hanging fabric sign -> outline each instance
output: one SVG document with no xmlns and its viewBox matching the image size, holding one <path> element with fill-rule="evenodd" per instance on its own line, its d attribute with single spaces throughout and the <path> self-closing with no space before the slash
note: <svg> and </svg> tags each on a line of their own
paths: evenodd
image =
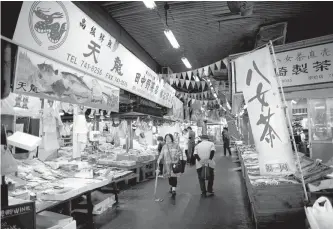
<svg viewBox="0 0 333 229">
<path fill-rule="evenodd" d="M 251 126 L 256 148 L 259 153 L 259 163 L 261 175 L 288 174 L 295 172 L 296 167 L 294 162 L 292 149 L 288 132 L 287 125 L 282 107 L 280 95 L 275 75 L 274 68 L 270 53 L 269 46 L 252 53 L 236 59 L 236 70 L 243 78 L 243 92 L 248 111 Z"/>
<path fill-rule="evenodd" d="M 80 104 L 84 104 L 85 106 L 118 112 L 119 108 L 119 89 L 111 85 L 78 71 L 76 71 L 61 64 L 19 47 L 17 61 L 16 63 L 15 76 L 14 92 L 17 93 L 29 95 L 41 98 L 56 100 L 64 102 Z"/>
<path fill-rule="evenodd" d="M 19 44 L 24 45 L 45 55 L 52 57 L 61 63 L 65 63 L 76 68 L 101 80 L 145 98 L 166 107 L 171 108 L 175 90 L 170 85 L 159 79 L 158 75 L 147 66 L 106 31 L 71 2 L 67 1 L 40 1 L 32 2 L 24 1 L 21 10 L 15 30 L 13 40 Z"/>
</svg>

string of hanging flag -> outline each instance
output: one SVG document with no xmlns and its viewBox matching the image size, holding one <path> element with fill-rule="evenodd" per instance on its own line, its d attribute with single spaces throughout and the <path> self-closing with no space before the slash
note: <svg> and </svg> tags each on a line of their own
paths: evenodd
<svg viewBox="0 0 333 229">
<path fill-rule="evenodd" d="M 177 87 L 179 83 L 182 88 L 185 84 L 187 89 L 191 86 L 190 85 L 194 88 L 195 87 L 204 89 L 206 85 L 206 82 L 199 79 L 197 77 L 201 78 L 214 76 L 217 72 L 221 75 L 221 71 L 226 74 L 227 74 L 227 69 L 222 69 L 222 60 L 221 60 L 214 63 L 201 68 L 195 69 L 195 70 L 178 73 L 166 74 L 160 74 L 160 77 L 170 84 L 171 85 L 176 84 Z"/>
<path fill-rule="evenodd" d="M 176 96 L 180 99 L 184 99 L 186 102 L 191 101 L 192 105 L 196 101 L 200 103 L 205 106 L 209 105 L 213 106 L 218 105 L 220 109 L 227 110 L 222 106 L 221 99 L 217 97 L 217 93 L 212 84 L 209 77 L 213 77 L 218 74 L 219 76 L 228 74 L 228 70 L 224 68 L 222 69 L 223 64 L 222 60 L 221 60 L 214 63 L 201 68 L 195 69 L 195 70 L 178 73 L 166 74 L 159 74 L 160 78 L 172 85 L 183 88 L 185 85 L 187 90 L 191 88 L 196 89 L 203 91 L 196 93 L 176 92 Z M 226 95 L 222 92 L 224 96 L 226 101 L 224 103 L 229 111 L 231 106 L 226 98 Z"/>
</svg>

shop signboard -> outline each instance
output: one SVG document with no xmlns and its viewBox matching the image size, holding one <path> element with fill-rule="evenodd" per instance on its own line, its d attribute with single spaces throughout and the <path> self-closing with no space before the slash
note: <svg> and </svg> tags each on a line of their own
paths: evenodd
<svg viewBox="0 0 333 229">
<path fill-rule="evenodd" d="M 90 76 L 82 72 L 77 71 L 25 49 L 19 47 L 18 52 L 15 73 L 14 92 L 20 94 L 24 94 L 46 99 L 50 99 L 75 104 L 82 104 L 86 106 L 116 112 L 119 110 L 119 89 L 111 85 Z"/>
<path fill-rule="evenodd" d="M 53 58 L 61 63 L 65 63 L 106 82 L 159 104 L 168 108 L 172 108 L 172 100 L 175 95 L 175 90 L 168 84 L 159 78 L 159 76 L 122 45 L 113 37 L 72 3 L 64 1 L 43 1 L 39 2 L 23 2 L 13 39 L 16 42 L 49 57 Z"/>
<path fill-rule="evenodd" d="M 294 162 L 292 149 L 284 113 L 274 69 L 273 62 L 271 58 L 269 47 L 265 47 L 250 54 L 238 58 L 235 61 L 237 67 L 236 71 L 245 76 L 242 80 L 242 84 L 245 85 L 243 89 L 243 93 L 248 112 L 249 118 L 256 147 L 259 154 L 259 159 L 260 173 L 263 175 L 289 174 L 295 172 L 296 167 Z"/>
<path fill-rule="evenodd" d="M 9 206 L 5 207 L 1 206 L 1 228 L 4 229 L 18 229 L 22 228 L 27 229 L 35 229 L 36 219 L 35 207 L 35 203 L 33 202 L 25 202 L 27 203 L 23 203 Z"/>
<path fill-rule="evenodd" d="M 278 72 L 281 78 L 283 87 L 288 87 L 306 85 L 320 84 L 322 83 L 333 82 L 333 43 L 330 43 L 317 46 L 309 47 L 301 49 L 293 50 L 276 54 L 279 70 Z"/>
<path fill-rule="evenodd" d="M 324 84 L 329 82 L 333 82 L 333 43 L 326 44 L 298 49 L 293 50 L 285 52 L 276 53 L 276 57 L 279 70 L 278 69 L 278 73 L 281 78 L 282 82 L 282 86 L 285 88 L 290 87 L 310 85 L 320 84 Z M 241 93 L 244 89 L 245 85 L 242 79 L 246 76 L 237 71 L 237 65 L 232 67 L 236 67 L 233 76 L 235 87 L 235 93 Z"/>
</svg>

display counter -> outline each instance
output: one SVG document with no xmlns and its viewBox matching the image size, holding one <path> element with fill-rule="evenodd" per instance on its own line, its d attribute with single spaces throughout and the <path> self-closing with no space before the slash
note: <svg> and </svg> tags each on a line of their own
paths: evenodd
<svg viewBox="0 0 333 229">
<path fill-rule="evenodd" d="M 282 177 L 260 176 L 259 169 L 258 155 L 253 147 L 245 146 L 236 146 L 237 151 L 240 159 L 243 177 L 245 182 L 251 208 L 253 220 L 257 228 L 273 228 L 277 227 L 290 228 L 290 225 L 297 226 L 304 224 L 304 211 L 303 206 L 304 206 L 302 185 L 296 178 L 290 177 Z"/>
<path fill-rule="evenodd" d="M 333 168 L 314 160 L 307 157 L 303 154 L 299 153 L 300 162 L 304 179 L 306 185 L 309 198 L 308 203 L 304 199 L 304 193 L 301 182 L 301 174 L 298 172 L 293 175 L 287 176 L 260 176 L 258 156 L 253 146 L 246 146 L 238 144 L 236 146 L 241 165 L 242 172 L 248 195 L 252 213 L 253 220 L 257 228 L 304 228 L 305 217 L 304 206 L 312 206 L 315 201 L 321 196 L 325 196 L 332 200 L 333 183 L 331 178 Z"/>
</svg>

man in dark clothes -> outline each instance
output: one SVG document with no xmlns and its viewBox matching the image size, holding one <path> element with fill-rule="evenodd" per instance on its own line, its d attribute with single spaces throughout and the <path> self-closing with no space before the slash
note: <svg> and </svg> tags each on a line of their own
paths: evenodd
<svg viewBox="0 0 333 229">
<path fill-rule="evenodd" d="M 193 128 L 189 127 L 187 129 L 189 133 L 188 149 L 188 153 L 190 156 L 190 164 L 193 165 L 195 164 L 195 158 L 193 157 L 195 145 L 195 132 L 191 129 Z"/>
<path fill-rule="evenodd" d="M 231 156 L 230 143 L 230 137 L 228 132 L 228 128 L 224 127 L 226 128 L 223 128 L 223 134 L 222 132 L 223 140 L 224 152 L 224 156 L 226 156 L 226 151 L 228 148 L 229 153 L 229 156 Z"/>
<path fill-rule="evenodd" d="M 209 139 L 207 135 L 202 135 L 201 138 L 202 142 L 198 144 L 195 148 L 194 156 L 196 160 L 196 165 L 198 176 L 199 181 L 202 194 L 203 197 L 207 197 L 207 191 L 209 195 L 214 195 L 213 189 L 214 175 L 214 169 L 216 164 L 215 163 L 213 159 L 215 152 L 216 151 L 214 143 L 207 140 Z M 208 178 L 208 185 L 206 190 L 206 188 L 205 179 L 201 176 L 202 170 L 203 165 L 208 165 L 210 172 L 209 170 L 210 175 Z"/>
</svg>

